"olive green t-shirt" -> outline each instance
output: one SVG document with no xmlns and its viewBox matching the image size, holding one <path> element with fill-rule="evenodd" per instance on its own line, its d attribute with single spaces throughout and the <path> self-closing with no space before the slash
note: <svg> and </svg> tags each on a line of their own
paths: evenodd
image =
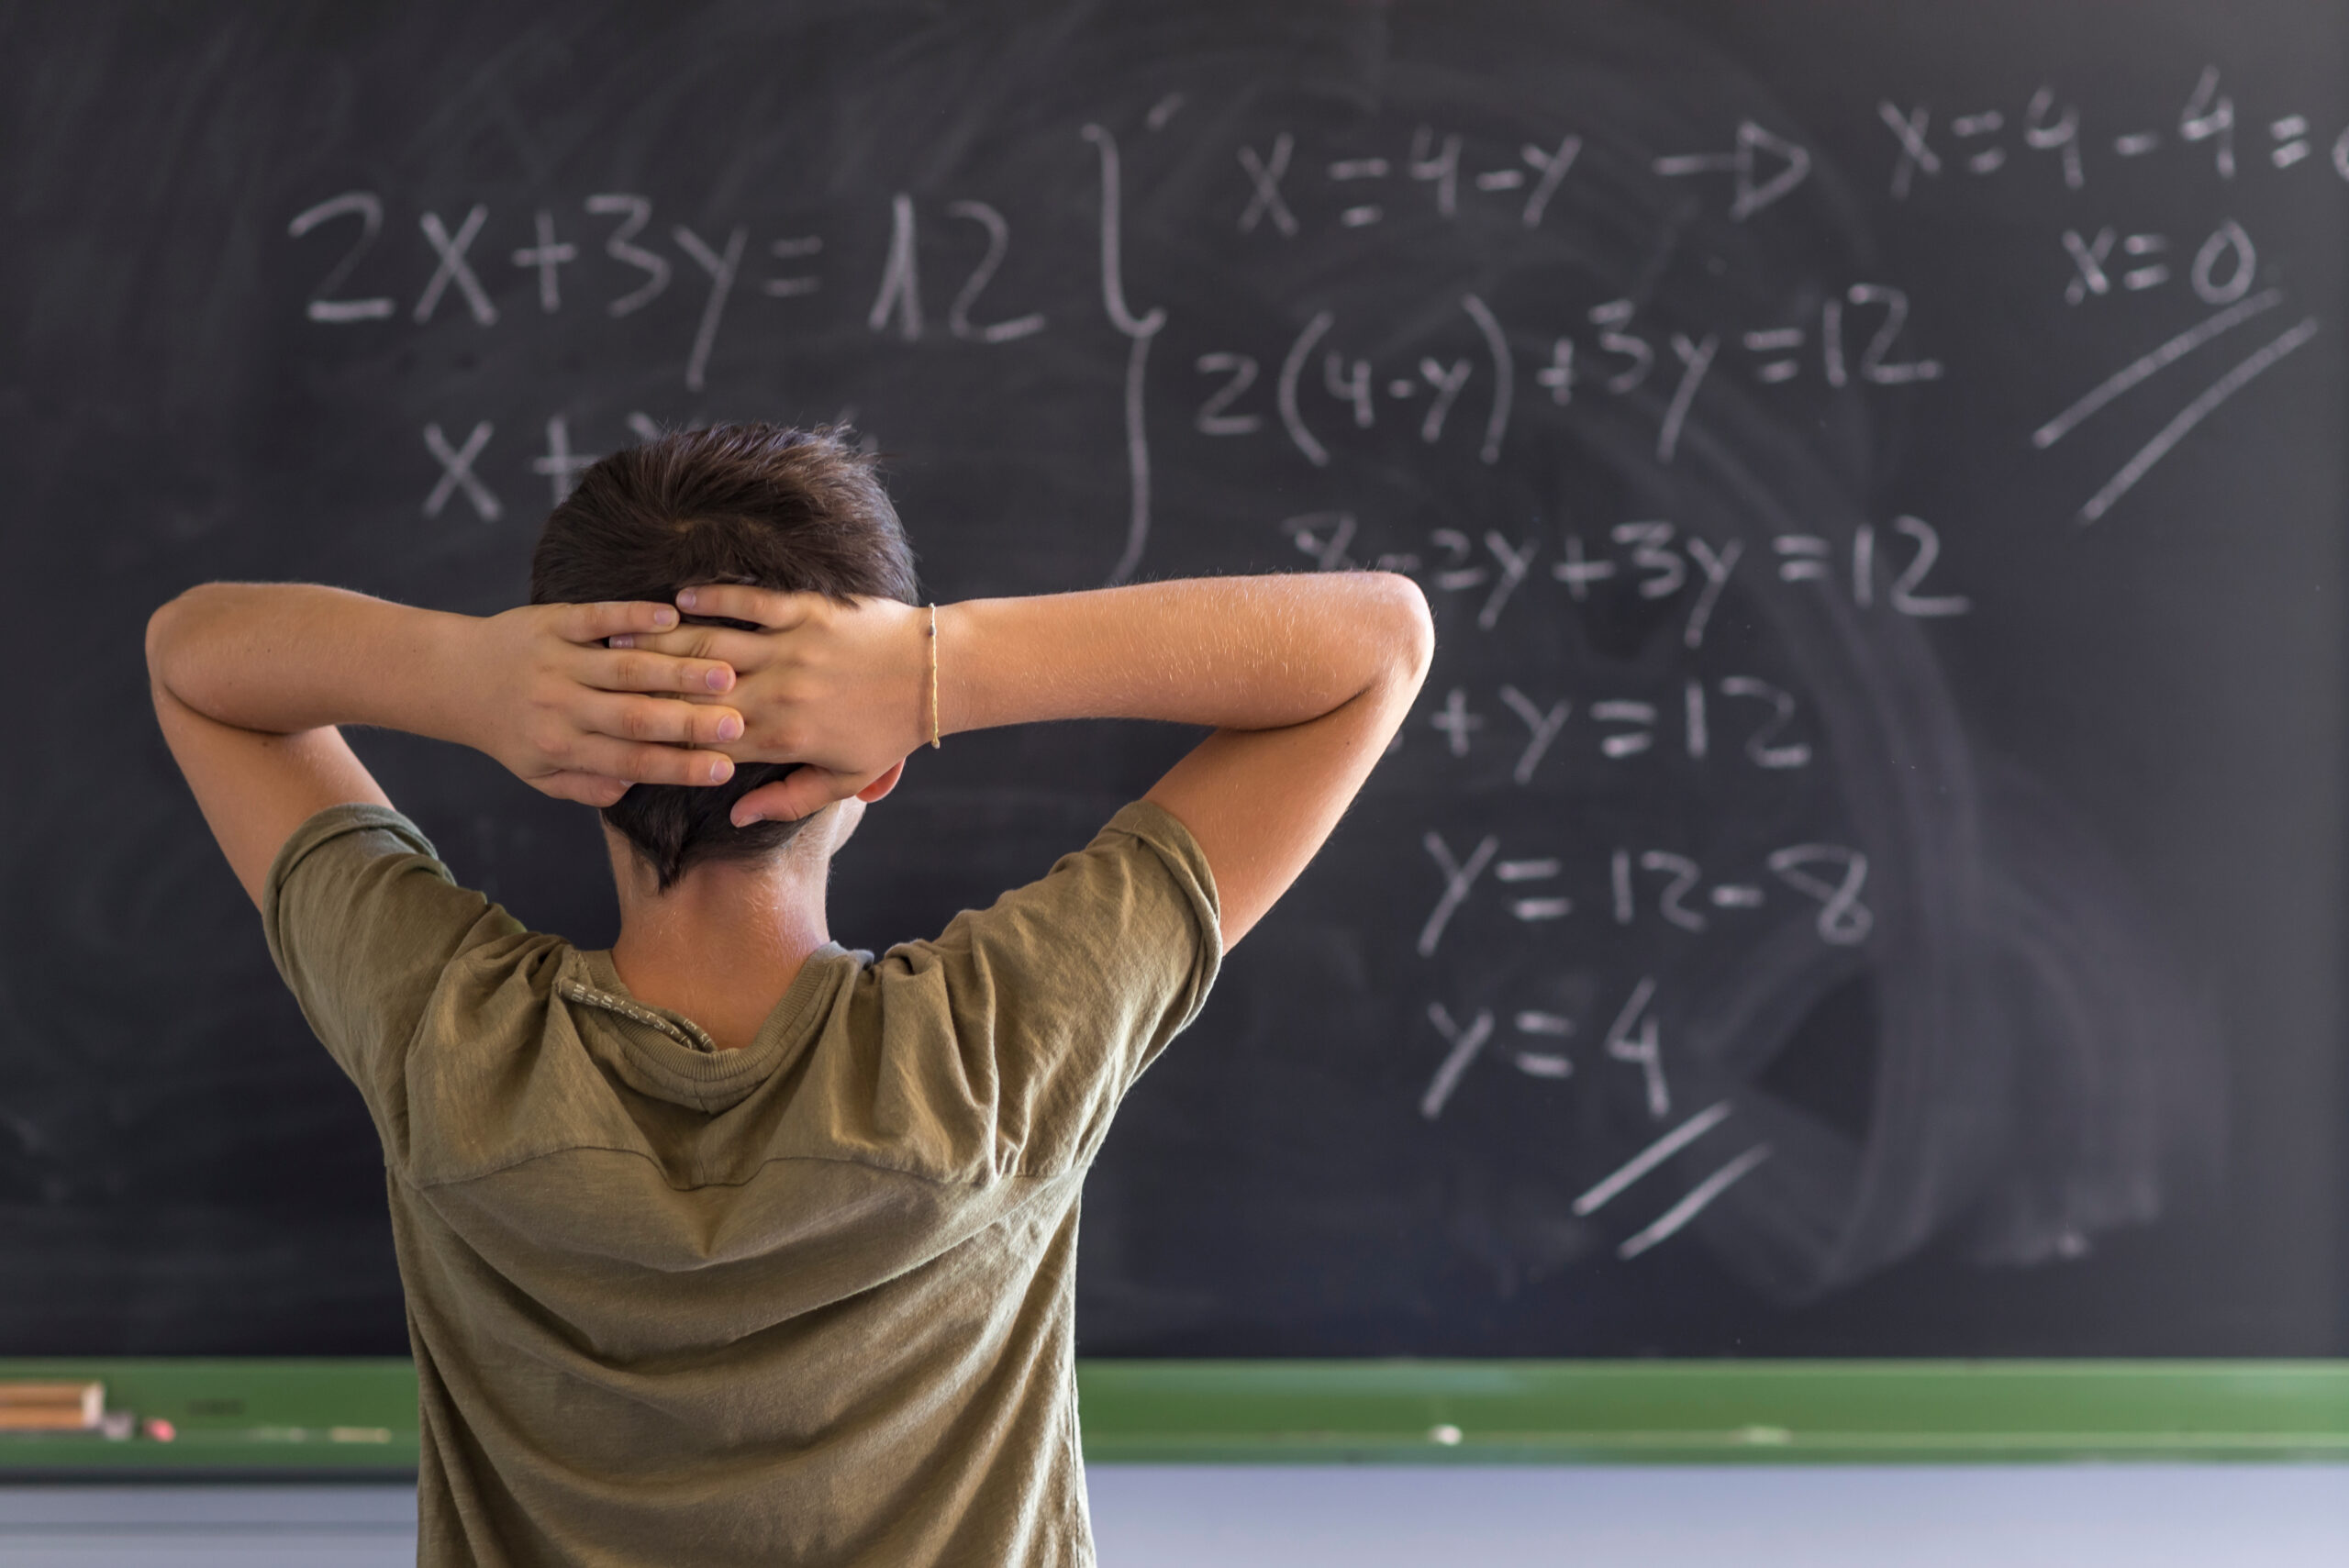
<svg viewBox="0 0 2349 1568">
<path fill-rule="evenodd" d="M 1220 961 L 1217 893 L 1198 845 L 1163 808 L 1137 802 L 1041 880 L 877 959 L 830 945 L 812 955 L 747 1048 L 719 1052 L 690 1018 L 630 996 L 605 952 L 583 951 L 457 885 L 414 824 L 384 807 L 337 806 L 300 827 L 272 864 L 262 906 L 272 955 L 316 1032 L 361 1090 L 379 1134 L 421 1395 L 420 1562 L 427 1564 L 1089 1564 L 1093 1560 L 1078 1439 L 1072 1336 L 1079 1189 L 1122 1094 L 1202 1004 Z"/>
</svg>

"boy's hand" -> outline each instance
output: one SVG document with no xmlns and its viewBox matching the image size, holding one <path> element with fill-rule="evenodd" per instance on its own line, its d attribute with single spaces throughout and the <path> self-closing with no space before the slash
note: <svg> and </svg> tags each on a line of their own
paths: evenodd
<svg viewBox="0 0 2349 1568">
<path fill-rule="evenodd" d="M 696 617 L 754 623 L 761 631 L 691 624 L 660 634 L 635 633 L 614 639 L 614 646 L 679 657 L 717 661 L 737 672 L 740 684 L 730 698 L 747 728 L 740 740 L 723 749 L 737 761 L 803 764 L 791 776 L 746 795 L 732 810 L 737 827 L 765 819 L 795 820 L 868 788 L 930 737 L 928 610 L 880 598 L 843 605 L 812 593 L 788 594 L 736 584 L 713 584 L 680 591 L 677 607 Z"/>
<path fill-rule="evenodd" d="M 654 602 L 521 606 L 475 623 L 454 696 L 466 710 L 468 740 L 545 795 L 601 807 L 612 805 L 635 783 L 712 785 L 730 778 L 734 762 L 716 749 L 743 735 L 742 714 L 707 700 L 734 687 L 735 673 L 725 662 L 627 646 L 627 638 L 677 627 L 677 611 Z"/>
</svg>

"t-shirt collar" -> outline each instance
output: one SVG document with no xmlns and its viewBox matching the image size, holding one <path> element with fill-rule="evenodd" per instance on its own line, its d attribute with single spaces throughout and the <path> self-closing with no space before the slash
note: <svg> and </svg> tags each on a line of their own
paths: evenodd
<svg viewBox="0 0 2349 1568">
<path fill-rule="evenodd" d="M 829 941 L 810 953 L 749 1045 L 738 1051 L 721 1051 L 700 1026 L 676 1010 L 644 1002 L 631 995 L 605 950 L 571 950 L 557 973 L 556 992 L 573 1006 L 583 1040 L 638 1091 L 711 1113 L 730 1109 L 798 1053 L 826 1014 L 840 984 L 856 971 L 862 957 Z"/>
</svg>

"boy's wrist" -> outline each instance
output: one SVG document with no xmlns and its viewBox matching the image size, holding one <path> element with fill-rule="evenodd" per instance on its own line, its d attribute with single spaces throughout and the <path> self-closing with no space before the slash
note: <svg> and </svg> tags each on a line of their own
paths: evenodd
<svg viewBox="0 0 2349 1568">
<path fill-rule="evenodd" d="M 941 738 L 999 726 L 1008 720 L 996 711 L 988 678 L 992 639 L 1006 606 L 1016 606 L 1019 601 L 980 599 L 941 604 L 937 608 L 937 724 Z"/>
<path fill-rule="evenodd" d="M 400 727 L 424 736 L 494 754 L 493 742 L 500 728 L 491 707 L 499 659 L 512 655 L 494 646 L 491 619 L 415 608 L 407 613 L 417 617 L 413 636 L 420 655 L 399 678 L 401 706 L 411 717 Z"/>
<path fill-rule="evenodd" d="M 928 681 L 923 711 L 927 721 L 920 740 L 930 745 L 968 728 L 961 701 L 975 652 L 963 604 L 934 605 L 930 611 Z"/>
</svg>

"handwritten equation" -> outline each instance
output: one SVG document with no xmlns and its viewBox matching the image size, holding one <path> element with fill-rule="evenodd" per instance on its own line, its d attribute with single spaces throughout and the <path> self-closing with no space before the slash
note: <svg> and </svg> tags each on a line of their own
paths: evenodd
<svg viewBox="0 0 2349 1568">
<path fill-rule="evenodd" d="M 1612 1074 L 1640 1107 L 1630 1151 L 1573 1200 L 1578 1218 L 1651 1200 L 1613 1251 L 1629 1262 L 1681 1232 L 1774 1156 L 1733 1096 L 1690 1106 L 1664 1021 L 1674 951 L 1745 932 L 1788 931 L 1822 952 L 1865 949 L 1880 932 L 1870 854 L 1828 835 L 1758 839 L 1731 853 L 1675 841 L 1548 842 L 1475 814 L 1531 795 L 1581 799 L 1611 782 L 1643 790 L 1698 776 L 1796 788 L 1831 770 L 1839 739 L 1813 693 L 1719 636 L 1731 604 L 1920 628 L 1974 614 L 1977 575 L 1937 520 L 1890 509 L 1868 521 L 1731 533 L 1639 506 L 1610 517 L 1428 518 L 1319 491 L 1364 463 L 1495 471 L 1554 436 L 1556 420 L 1598 406 L 1636 419 L 1642 462 L 1671 472 L 1716 412 L 1766 398 L 1917 398 L 1967 373 L 1966 348 L 1906 285 L 1884 275 L 1835 276 L 1698 327 L 1642 290 L 1513 302 L 1474 277 L 1415 303 L 1412 332 L 1356 300 L 1304 298 L 1253 333 L 1225 328 L 1154 363 L 1175 308 L 1129 298 L 1126 148 L 1099 122 L 1071 128 L 1068 152 L 1097 203 L 1083 298 L 1008 280 L 1014 223 L 976 195 L 892 192 L 787 228 L 664 220 L 664 198 L 624 189 L 575 191 L 507 205 L 422 201 L 396 214 L 381 191 L 347 189 L 303 205 L 284 224 L 311 280 L 298 310 L 318 333 L 500 332 L 518 315 L 618 323 L 658 308 L 675 325 L 676 386 L 703 395 L 723 347 L 848 325 L 874 354 L 919 354 L 945 342 L 1022 366 L 1061 335 L 1108 329 L 1120 345 L 1119 399 L 1095 438 L 1121 449 L 1128 490 L 1108 581 L 1130 581 L 1151 561 L 1154 481 L 1172 450 L 1194 464 L 1284 465 L 1282 515 L 1266 520 L 1312 571 L 1391 570 L 1416 577 L 1458 636 L 1397 745 L 1457 772 L 1462 802 L 1404 851 L 1427 1064 L 1415 1111 L 1432 1128 L 1494 1073 L 1564 1096 Z M 2075 198 L 2042 250 L 2045 295 L 2085 321 L 2134 301 L 2190 297 L 2207 314 L 2088 386 L 2055 391 L 2014 455 L 2047 454 L 2129 395 L 2254 323 L 2259 344 L 2195 392 L 2073 515 L 2100 522 L 2213 413 L 2321 331 L 2264 270 L 2260 235 L 2224 212 L 2193 229 L 2131 223 L 2087 199 L 2114 172 L 2165 158 L 2224 197 L 2254 179 L 2349 178 L 2349 136 L 2289 112 L 2253 116 L 2212 67 L 2182 84 L 2175 117 L 2102 127 L 2053 83 L 2005 104 L 1879 100 L 1872 129 L 1887 200 L 1920 206 L 1957 186 L 2023 182 Z M 1288 126 L 1215 133 L 1220 178 L 1197 220 L 1247 257 L 1275 258 L 1320 238 L 1361 247 L 1454 235 L 1463 257 L 1561 229 L 1605 160 L 1592 127 L 1505 142 L 1436 122 L 1324 139 Z M 556 504 L 603 449 L 661 432 L 656 410 L 589 416 L 550 400 L 513 431 L 481 411 L 449 409 L 417 428 L 417 507 L 426 519 L 501 521 L 523 494 Z M 1652 149 L 1635 172 L 1735 225 L 1791 222 L 1822 161 L 1800 134 L 1740 118 L 1709 145 Z M 1635 974 L 1570 1006 L 1549 995 L 1443 995 L 1467 919 L 1550 943 L 1593 932 L 1636 944 Z M 1654 618 L 1677 654 L 1629 670 L 1488 669 L 1508 638 L 1636 613 Z M 1207 116 L 1178 92 L 1152 103 L 1125 139 L 1174 138 Z M 1667 1170 L 1695 1177 L 1659 1198 Z"/>
<path fill-rule="evenodd" d="M 353 189 L 306 206 L 288 220 L 289 239 L 341 236 L 341 250 L 325 252 L 304 312 L 318 325 L 429 324 L 446 308 L 492 329 L 503 317 L 494 286 L 518 272 L 544 316 L 565 310 L 567 270 L 601 256 L 604 284 L 587 308 L 619 320 L 680 289 L 699 295 L 681 360 L 683 387 L 699 394 L 740 287 L 778 303 L 850 292 L 874 334 L 910 345 L 936 336 L 986 344 L 1017 344 L 1072 317 L 1067 301 L 989 308 L 987 298 L 1013 243 L 1008 219 L 985 200 L 948 199 L 928 214 L 905 192 L 888 199 L 885 259 L 876 278 L 845 280 L 828 272 L 823 233 L 752 238 L 742 223 L 719 235 L 656 220 L 653 198 L 632 192 L 587 193 L 572 210 L 540 205 L 507 219 L 528 229 L 493 244 L 488 205 L 474 202 L 457 218 L 426 207 L 414 219 L 429 272 L 411 301 L 351 289 L 383 239 L 387 212 L 380 193 Z M 1369 433 L 1393 417 L 1428 446 L 1440 442 L 1478 383 L 1486 390 L 1472 422 L 1478 458 L 1497 463 L 1520 397 L 1566 406 L 1576 395 L 1626 397 L 1659 387 L 1655 460 L 1669 464 L 1710 376 L 1737 373 L 1764 386 L 1812 378 L 1827 388 L 1903 385 L 1942 378 L 1944 359 L 1905 347 L 1915 308 L 1906 289 L 1862 278 L 1833 291 L 1802 314 L 1723 334 L 1650 329 L 1630 297 L 1589 304 L 1579 332 L 1511 333 L 1474 292 L 1456 302 L 1486 348 L 1483 364 L 1453 354 L 1387 365 L 1343 351 L 1344 325 L 1331 310 L 1312 313 L 1278 353 L 1240 345 L 1195 356 L 1192 428 L 1208 437 L 1276 436 L 1318 467 L 1330 461 L 1326 421 Z M 1394 153 L 1324 158 L 1309 172 L 1293 132 L 1235 149 L 1235 231 L 1282 241 L 1319 221 L 1365 232 L 1408 215 L 1457 223 L 1480 201 L 1499 201 L 1529 230 L 1547 220 L 1585 146 L 1575 133 L 1478 167 L 1464 135 L 1422 125 Z M 2306 116 L 2272 117 L 2265 158 L 2239 157 L 2239 114 L 2211 67 L 2185 98 L 2176 125 L 2090 138 L 2076 106 L 2044 87 L 2016 110 L 1983 107 L 1936 118 L 1930 105 L 1878 104 L 1893 150 L 1887 190 L 1903 202 L 1946 175 L 2015 177 L 2016 154 L 2045 156 L 2071 191 L 2087 188 L 2093 147 L 2121 164 L 2169 150 L 2204 150 L 2222 188 L 2254 161 L 2278 172 L 2328 165 L 2349 180 L 2349 128 L 2335 136 L 2324 159 Z M 2258 276 L 2259 246 L 2243 224 L 2228 217 L 2206 234 L 2180 236 L 2106 223 L 2065 228 L 2052 243 L 2051 285 L 2071 305 L 2180 287 L 2223 312 L 2208 336 L 2156 349 L 2165 365 L 2243 319 Z M 1742 222 L 1788 200 L 1809 179 L 1814 157 L 1802 144 L 1744 121 L 1727 150 L 1658 155 L 1656 179 L 1728 178 L 1727 216 Z M 1148 434 L 1141 374 L 1166 313 L 1129 308 L 1118 263 L 1120 163 L 1114 136 L 1085 126 L 1101 165 L 1103 306 L 1134 347 L 1128 426 L 1138 487 L 1129 530 L 1146 547 Z M 2080 521 L 2096 522 L 2214 408 L 2314 335 L 2303 318 L 2217 384 L 2080 507 Z M 476 420 L 462 440 L 418 436 L 441 470 L 428 495 L 463 494 L 485 520 L 503 517 L 504 505 L 481 471 L 495 425 Z M 921 262 L 924 223 L 967 233 L 975 249 L 944 287 L 926 292 Z M 551 444 L 529 461 L 555 479 L 594 459 Z M 2086 417 L 2066 409 L 2036 432 L 2043 451 Z M 1183 106 L 1178 95 L 1154 106 L 1145 122 L 1161 130 Z M 2126 387 L 2093 389 L 2098 407 Z"/>
</svg>

